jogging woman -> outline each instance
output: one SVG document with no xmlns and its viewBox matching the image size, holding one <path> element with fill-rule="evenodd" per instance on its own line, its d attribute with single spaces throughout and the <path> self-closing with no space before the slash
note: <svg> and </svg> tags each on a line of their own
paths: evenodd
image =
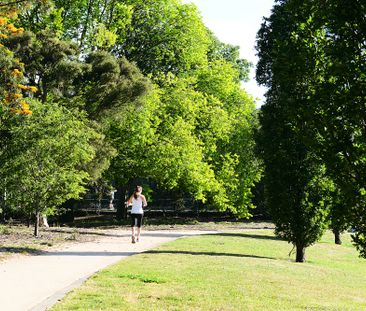
<svg viewBox="0 0 366 311">
<path fill-rule="evenodd" d="M 128 203 L 129 206 L 132 205 L 131 213 L 132 227 L 132 243 L 139 242 L 140 234 L 141 232 L 142 220 L 144 212 L 143 213 L 143 208 L 147 206 L 147 202 L 145 197 L 142 193 L 142 187 L 140 186 L 136 186 L 133 195 L 129 198 Z M 135 228 L 136 226 L 137 228 L 137 233 L 136 235 Z"/>
</svg>

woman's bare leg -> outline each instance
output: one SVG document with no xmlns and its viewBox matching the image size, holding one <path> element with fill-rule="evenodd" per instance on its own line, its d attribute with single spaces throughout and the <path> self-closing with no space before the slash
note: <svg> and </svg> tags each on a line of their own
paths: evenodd
<svg viewBox="0 0 366 311">
<path fill-rule="evenodd" d="M 138 242 L 140 237 L 141 229 L 141 227 L 137 227 L 137 237 L 136 241 Z"/>
<path fill-rule="evenodd" d="M 133 225 L 132 230 L 132 243 L 135 243 L 135 228 Z"/>
</svg>

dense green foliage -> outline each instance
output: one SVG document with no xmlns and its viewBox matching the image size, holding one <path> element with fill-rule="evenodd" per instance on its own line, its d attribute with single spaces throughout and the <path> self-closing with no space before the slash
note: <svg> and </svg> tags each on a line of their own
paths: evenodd
<svg viewBox="0 0 366 311">
<path fill-rule="evenodd" d="M 53 103 L 43 103 L 33 100 L 31 104 L 33 114 L 24 119 L 20 119 L 11 127 L 10 134 L 13 138 L 6 146 L 1 158 L 2 165 L 0 169 L 0 173 L 4 178 L 1 184 L 1 192 L 6 194 L 6 203 L 21 207 L 29 212 L 34 211 L 38 217 L 41 213 L 58 205 L 71 198 L 76 198 L 85 190 L 83 186 L 87 182 L 88 174 L 83 167 L 93 159 L 95 151 L 89 142 L 98 134 L 86 126 L 85 118 L 81 114 L 78 118 L 71 112 Z M 36 236 L 38 234 L 36 225 Z"/>
<path fill-rule="evenodd" d="M 258 49 L 260 59 L 257 70 L 257 81 L 269 87 L 270 93 L 276 93 L 276 98 L 270 104 L 281 110 L 291 122 L 295 139 L 324 163 L 328 174 L 340 190 L 334 193 L 341 193 L 343 203 L 338 205 L 337 218 L 346 220 L 355 228 L 354 240 L 362 256 L 366 255 L 366 230 L 364 217 L 365 211 L 365 118 L 365 51 L 365 27 L 366 5 L 361 1 L 341 1 L 335 0 L 324 2 L 290 0 L 277 2 L 270 18 L 265 21 L 258 35 Z"/>
<path fill-rule="evenodd" d="M 45 193 L 47 181 L 38 183 L 38 188 L 25 188 L 10 181 L 1 188 L 7 195 L 7 202 L 36 213 L 42 212 L 82 193 L 85 185 L 106 188 L 114 186 L 122 189 L 136 178 L 158 185 L 161 189 L 188 194 L 202 204 L 209 204 L 223 211 L 228 210 L 239 217 L 250 217 L 251 188 L 260 175 L 260 166 L 254 155 L 253 130 L 257 125 L 254 100 L 240 88 L 240 82 L 248 78 L 249 62 L 239 58 L 238 47 L 222 43 L 206 28 L 195 6 L 175 0 L 143 1 L 139 0 L 121 1 L 63 1 L 55 0 L 24 7 L 15 24 L 27 30 L 2 40 L 11 54 L 5 61 L 12 62 L 16 58 L 24 65 L 22 97 L 38 99 L 33 102 L 35 116 L 24 120 L 19 114 L 10 115 L 18 120 L 11 126 L 8 151 L 18 155 L 11 160 L 2 147 L 5 162 L 1 175 L 4 181 L 17 160 L 19 171 L 13 175 L 27 183 L 31 178 L 31 161 L 39 170 L 39 174 L 53 178 L 54 164 L 76 178 L 69 188 L 50 183 L 56 201 L 46 202 L 49 198 L 27 200 L 23 198 L 36 197 L 36 192 Z M 39 156 L 41 141 L 49 141 L 50 147 Z M 25 126 L 33 138 L 16 134 L 21 131 Z M 61 127 L 62 114 L 70 123 L 67 129 Z M 19 153 L 19 149 L 23 144 L 27 162 Z M 53 118 L 44 129 L 38 129 L 48 118 Z M 77 148 L 86 153 L 88 158 L 82 158 Z M 54 141 L 65 145 L 52 147 Z M 62 150 L 70 150 L 69 159 Z M 20 169 L 22 165 L 27 166 L 22 175 Z M 47 158 L 54 154 L 54 163 Z M 78 165 L 74 166 L 74 159 L 78 159 Z M 90 138 L 87 133 L 94 133 Z M 65 184 L 61 177 L 59 182 Z"/>
</svg>

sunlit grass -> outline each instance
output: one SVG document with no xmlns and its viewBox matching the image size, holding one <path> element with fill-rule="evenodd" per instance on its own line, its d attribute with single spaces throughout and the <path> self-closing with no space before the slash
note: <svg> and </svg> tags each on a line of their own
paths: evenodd
<svg viewBox="0 0 366 311">
<path fill-rule="evenodd" d="M 55 306 L 52 310 L 366 310 L 366 260 L 358 258 L 356 251 L 351 245 L 349 236 L 344 237 L 345 243 L 341 246 L 333 244 L 332 235 L 328 232 L 321 242 L 307 249 L 307 263 L 296 263 L 288 255 L 292 247 L 286 242 L 276 239 L 270 230 L 246 230 L 241 232 L 185 238 L 169 243 L 149 252 L 133 256 L 101 272 L 90 279 L 80 288 L 69 294 L 65 300 Z"/>
</svg>

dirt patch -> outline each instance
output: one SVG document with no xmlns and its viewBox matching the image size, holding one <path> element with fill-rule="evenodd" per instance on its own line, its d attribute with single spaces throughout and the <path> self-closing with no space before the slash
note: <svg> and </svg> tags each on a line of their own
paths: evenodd
<svg viewBox="0 0 366 311">
<path fill-rule="evenodd" d="M 36 255 L 49 250 L 57 248 L 64 244 L 72 242 L 86 242 L 93 241 L 106 234 L 106 230 L 90 229 L 68 228 L 57 227 L 45 228 L 41 228 L 40 231 L 39 237 L 34 237 L 33 232 L 33 228 L 22 225 L 0 225 L 0 262 L 13 256 L 26 255 Z"/>
</svg>

